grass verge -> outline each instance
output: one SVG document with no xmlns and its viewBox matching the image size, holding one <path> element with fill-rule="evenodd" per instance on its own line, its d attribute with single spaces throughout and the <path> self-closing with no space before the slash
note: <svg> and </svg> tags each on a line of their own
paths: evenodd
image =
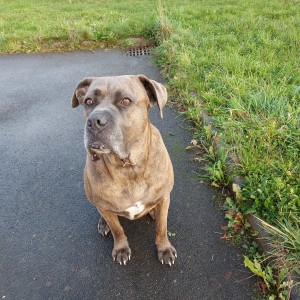
<svg viewBox="0 0 300 300">
<path fill-rule="evenodd" d="M 176 97 L 178 105 L 183 107 L 189 118 L 197 122 L 199 113 L 195 91 L 205 104 L 205 109 L 214 118 L 217 128 L 223 132 L 223 139 L 229 151 L 233 153 L 241 167 L 240 173 L 247 177 L 241 194 L 249 206 L 256 210 L 257 214 L 272 223 L 279 219 L 288 218 L 299 214 L 300 202 L 299 153 L 300 97 L 299 62 L 298 49 L 300 42 L 300 31 L 299 4 L 292 1 L 221 1 L 214 1 L 191 1 L 185 2 L 174 9 L 165 8 L 170 33 L 167 38 L 161 40 L 156 54 L 158 63 L 162 67 L 172 89 L 171 94 Z"/>
<path fill-rule="evenodd" d="M 0 23 L 0 53 L 6 53 L 23 52 L 27 53 L 32 52 L 59 51 L 67 50 L 100 48 L 110 46 L 130 46 L 133 42 L 132 37 L 144 37 L 148 38 L 152 33 L 152 29 L 157 25 L 155 6 L 158 2 L 153 0 L 145 1 L 136 1 L 132 0 L 124 1 L 105 1 L 88 0 L 84 1 L 76 0 L 62 1 L 48 0 L 44 1 L 40 0 L 1 0 Z"/>
<path fill-rule="evenodd" d="M 288 299 L 295 279 L 292 275 L 294 270 L 299 276 L 299 246 L 297 242 L 299 238 L 300 204 L 299 148 L 300 103 L 299 57 L 297 54 L 300 43 L 300 32 L 299 3 L 292 1 L 221 1 L 191 1 L 182 3 L 169 9 L 167 0 L 161 7 L 160 17 L 162 30 L 169 34 L 160 37 L 156 54 L 156 58 L 169 82 L 171 94 L 174 98 L 181 111 L 185 111 L 185 115 L 196 124 L 197 130 L 194 138 L 201 141 L 207 132 L 203 133 L 200 117 L 199 97 L 204 102 L 205 108 L 213 118 L 218 131 L 222 133 L 222 141 L 226 146 L 223 152 L 232 156 L 240 168 L 237 174 L 246 176 L 238 203 L 232 205 L 231 214 L 226 214 L 229 219 L 228 227 L 246 225 L 241 215 L 250 211 L 263 218 L 275 228 L 287 228 L 287 223 L 294 235 L 289 236 L 289 242 L 285 242 L 281 239 L 288 236 L 274 231 L 270 231 L 273 240 L 271 254 L 280 253 L 280 260 L 261 263 L 257 261 L 257 268 L 265 268 L 260 274 L 266 284 L 265 293 L 270 298 Z M 214 185 L 226 185 L 231 179 L 227 177 L 231 172 L 225 168 L 225 158 L 223 154 L 219 159 L 213 158 L 207 168 Z M 207 145 L 207 156 L 213 156 L 212 146 Z M 210 132 L 208 140 L 214 135 Z"/>
</svg>

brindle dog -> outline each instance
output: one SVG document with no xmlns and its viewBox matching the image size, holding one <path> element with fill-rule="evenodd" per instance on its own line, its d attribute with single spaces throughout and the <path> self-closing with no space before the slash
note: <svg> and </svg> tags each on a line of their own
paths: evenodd
<svg viewBox="0 0 300 300">
<path fill-rule="evenodd" d="M 161 263 L 173 265 L 177 254 L 175 248 L 169 243 L 167 232 L 167 218 L 170 199 L 170 193 L 173 187 L 174 179 L 172 163 L 159 131 L 150 122 L 147 110 L 157 102 L 162 117 L 162 110 L 167 101 L 167 92 L 163 85 L 142 75 L 137 76 L 125 75 L 126 76 L 102 77 L 91 77 L 83 79 L 76 87 L 71 103 L 73 108 L 82 103 L 84 109 L 85 131 L 84 139 L 85 147 L 87 151 L 86 164 L 84 171 L 84 184 L 87 197 L 97 208 L 101 216 L 98 226 L 98 231 L 103 235 L 107 235 L 111 230 L 114 240 L 114 247 L 112 253 L 113 260 L 125 265 L 131 257 L 131 251 L 124 231 L 118 219 L 118 215 L 132 220 L 139 218 L 149 213 L 156 221 L 156 242 L 158 253 L 158 258 Z"/>
</svg>

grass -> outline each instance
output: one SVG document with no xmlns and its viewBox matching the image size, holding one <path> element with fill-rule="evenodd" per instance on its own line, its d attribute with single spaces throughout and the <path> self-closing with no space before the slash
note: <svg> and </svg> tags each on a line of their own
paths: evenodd
<svg viewBox="0 0 300 300">
<path fill-rule="evenodd" d="M 266 259 L 260 259 L 264 257 L 259 257 L 259 254 L 255 253 L 254 264 L 245 256 L 245 266 L 249 267 L 255 273 L 263 279 L 269 291 L 269 299 L 273 296 L 273 299 L 289 299 L 291 295 L 291 291 L 294 286 L 299 286 L 299 281 L 298 281 L 300 273 L 300 219 L 296 218 L 295 220 L 286 220 L 283 222 L 277 222 L 276 226 L 271 225 L 262 220 L 259 220 L 264 228 L 270 235 L 267 239 L 270 248 L 270 252 L 267 258 L 269 262 L 265 267 Z M 253 269 L 256 263 L 257 268 Z M 256 259 L 258 258 L 262 261 L 260 262 Z M 259 267 L 260 274 L 257 273 Z"/>
<path fill-rule="evenodd" d="M 185 115 L 196 124 L 197 136 L 200 137 L 203 131 L 199 116 L 200 108 L 196 94 L 203 102 L 206 110 L 214 119 L 226 146 L 224 153 L 233 153 L 240 167 L 240 173 L 245 176 L 246 180 L 241 193 L 243 209 L 253 211 L 269 223 L 281 229 L 280 224 L 287 224 L 299 232 L 295 219 L 299 221 L 300 201 L 299 151 L 300 147 L 300 76 L 299 72 L 300 60 L 300 2 L 296 0 L 192 0 L 188 1 L 176 0 L 142 0 L 138 1 L 104 0 L 100 1 L 92 0 L 47 1 L 35 0 L 0 0 L 0 53 L 56 51 L 80 49 L 89 49 L 109 46 L 125 47 L 136 42 L 134 38 L 141 37 L 152 40 L 158 45 L 155 51 L 155 60 L 168 80 L 169 92 L 181 111 L 185 110 Z M 222 184 L 227 182 L 222 164 L 217 162 L 208 170 L 222 179 Z"/>
<path fill-rule="evenodd" d="M 272 250 L 271 255 L 276 258 L 276 261 L 279 265 L 283 263 L 286 264 L 286 267 L 290 268 L 300 276 L 300 219 L 297 217 L 291 225 L 291 220 L 283 222 L 278 222 L 276 227 L 269 224 L 262 220 L 260 220 L 264 227 L 271 237 L 268 238 L 270 247 Z M 283 249 L 287 253 L 282 253 Z M 286 259 L 281 259 L 284 257 Z"/>
<path fill-rule="evenodd" d="M 76 0 L 62 1 L 48 0 L 44 1 L 40 0 L 16 0 L 12 1 L 6 0 L 1 0 L 0 23 L 0 53 L 27 52 L 39 52 L 57 50 L 67 50 L 96 48 L 120 44 L 125 46 L 131 42 L 130 37 L 149 37 L 149 29 L 155 27 L 156 21 L 155 11 L 153 8 L 157 2 L 155 1 L 102 1 L 90 0 L 84 1 Z M 144 16 L 148 10 L 147 17 Z"/>
<path fill-rule="evenodd" d="M 300 32 L 299 3 L 292 1 L 221 1 L 214 1 L 192 1 L 184 2 L 173 10 L 165 8 L 171 30 L 169 36 L 161 42 L 157 50 L 157 61 L 163 68 L 175 95 L 179 95 L 178 105 L 185 106 L 187 102 L 192 108 L 195 101 L 193 94 L 195 90 L 205 104 L 205 108 L 215 120 L 218 128 L 224 133 L 223 137 L 229 149 L 237 157 L 242 168 L 241 172 L 247 179 L 242 192 L 246 202 L 256 210 L 258 215 L 263 217 L 271 223 L 299 213 L 300 206 L 299 193 L 299 146 L 300 85 L 298 48 L 300 44 Z M 195 116 L 187 110 L 187 114 L 195 121 Z"/>
</svg>

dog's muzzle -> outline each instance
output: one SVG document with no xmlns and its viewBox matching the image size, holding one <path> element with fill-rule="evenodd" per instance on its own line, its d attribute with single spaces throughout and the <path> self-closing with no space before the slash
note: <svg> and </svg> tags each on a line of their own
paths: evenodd
<svg viewBox="0 0 300 300">
<path fill-rule="evenodd" d="M 91 114 L 87 120 L 87 130 L 91 132 L 92 134 L 96 135 L 100 133 L 105 128 L 109 125 L 109 121 L 111 117 L 110 117 L 106 111 L 102 111 L 104 112 L 99 112 Z"/>
<path fill-rule="evenodd" d="M 92 160 L 95 161 L 99 159 L 99 155 L 113 153 L 121 160 L 128 158 L 129 154 L 125 149 L 124 144 L 123 136 L 120 123 L 119 122 L 120 119 L 115 112 L 108 109 L 102 110 L 99 109 L 91 113 L 92 114 L 86 119 L 85 137 L 85 146 L 87 150 L 92 156 Z"/>
<path fill-rule="evenodd" d="M 86 122 L 86 135 L 88 139 L 86 146 L 88 150 L 92 156 L 92 160 L 94 161 L 98 160 L 98 154 L 110 153 L 111 151 L 109 147 L 105 143 L 101 141 L 105 135 L 104 133 L 105 129 L 107 130 L 111 122 L 111 118 L 110 114 L 106 111 L 102 111 L 100 112 L 96 112 L 91 114 L 88 118 Z"/>
</svg>

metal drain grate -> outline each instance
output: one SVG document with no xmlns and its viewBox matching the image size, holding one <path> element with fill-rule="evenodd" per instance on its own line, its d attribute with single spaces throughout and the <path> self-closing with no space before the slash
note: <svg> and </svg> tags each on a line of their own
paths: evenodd
<svg viewBox="0 0 300 300">
<path fill-rule="evenodd" d="M 150 55 L 150 53 L 151 47 L 147 46 L 142 46 L 144 47 L 132 48 L 128 49 L 127 51 L 127 55 L 131 56 L 135 56 Z"/>
</svg>

